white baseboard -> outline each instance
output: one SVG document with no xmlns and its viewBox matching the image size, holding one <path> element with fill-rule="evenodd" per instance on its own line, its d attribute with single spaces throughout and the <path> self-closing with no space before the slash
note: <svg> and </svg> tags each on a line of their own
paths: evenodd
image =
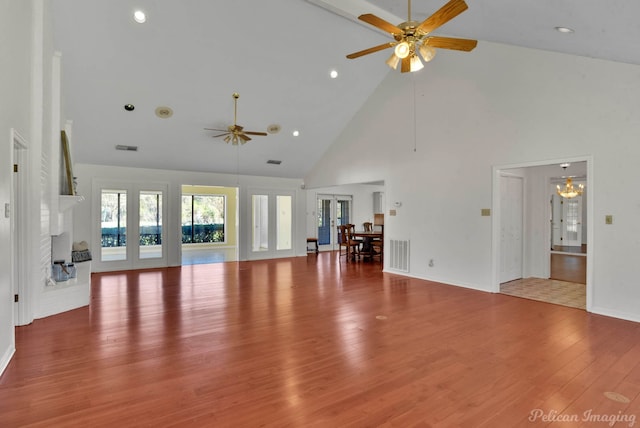
<svg viewBox="0 0 640 428">
<path fill-rule="evenodd" d="M 5 351 L 2 357 L 2 359 L 0 359 L 0 375 L 2 375 L 7 367 L 12 358 L 15 353 L 15 348 L 14 344 L 11 344 Z"/>
</svg>

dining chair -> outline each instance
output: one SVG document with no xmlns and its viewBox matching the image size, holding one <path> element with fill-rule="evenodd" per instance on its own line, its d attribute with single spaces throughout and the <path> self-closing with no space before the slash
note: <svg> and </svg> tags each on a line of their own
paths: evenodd
<svg viewBox="0 0 640 428">
<path fill-rule="evenodd" d="M 369 232 L 373 231 L 373 223 L 371 222 L 364 222 L 363 225 L 363 229 L 365 232 Z"/>
<path fill-rule="evenodd" d="M 384 226 L 385 225 L 381 224 L 377 226 L 380 228 L 381 234 L 379 238 L 374 238 L 371 242 L 371 246 L 373 250 L 371 257 L 378 257 L 382 263 L 384 259 L 383 257 L 384 245 Z"/>
<path fill-rule="evenodd" d="M 353 239 L 352 234 L 355 226 L 350 224 L 336 226 L 338 227 L 339 255 L 339 256 L 346 255 L 347 262 L 349 262 L 349 259 L 355 260 L 356 255 L 360 258 L 360 252 L 359 250 L 361 242 Z M 344 255 L 342 251 L 343 247 L 346 250 Z"/>
</svg>

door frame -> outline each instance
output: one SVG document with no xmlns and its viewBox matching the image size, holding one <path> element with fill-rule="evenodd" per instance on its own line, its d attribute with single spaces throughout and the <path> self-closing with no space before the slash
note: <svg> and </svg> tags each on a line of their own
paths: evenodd
<svg viewBox="0 0 640 428">
<path fill-rule="evenodd" d="M 492 167 L 492 235 L 492 246 L 491 255 L 492 263 L 491 282 L 489 291 L 496 293 L 500 292 L 500 261 L 501 257 L 500 238 L 500 176 L 503 171 L 511 169 L 555 165 L 565 162 L 586 162 L 586 182 L 587 206 L 586 211 L 588 219 L 594 219 L 593 191 L 594 187 L 593 170 L 593 156 L 589 155 L 570 158 L 564 158 L 513 164 L 496 165 Z M 586 310 L 591 312 L 593 304 L 593 250 L 588 250 L 587 255 L 586 290 Z M 587 221 L 587 233 L 590 249 L 595 248 L 594 221 Z M 544 221 L 545 238 L 551 236 L 551 225 L 549 221 Z M 549 264 L 551 249 L 546 238 L 542 240 L 546 246 L 546 259 Z M 526 246 L 526 237 L 522 245 Z M 525 224 L 525 237 L 527 236 Z M 545 195 L 547 189 L 545 186 Z"/>
<path fill-rule="evenodd" d="M 9 208 L 10 212 L 10 221 L 11 273 L 12 293 L 19 296 L 18 302 L 14 303 L 12 317 L 15 325 L 25 325 L 31 321 L 31 315 L 29 310 L 31 302 L 27 286 L 28 282 L 27 255 L 27 243 L 31 241 L 26 219 L 29 212 L 28 193 L 28 170 L 30 163 L 30 153 L 27 142 L 13 127 L 11 133 L 12 146 L 11 151 L 11 169 L 15 163 L 19 166 L 17 173 L 11 173 L 11 192 Z"/>
<path fill-rule="evenodd" d="M 315 203 L 316 211 L 315 226 L 317 234 L 317 219 L 319 214 L 318 209 L 318 200 L 331 200 L 330 209 L 331 210 L 330 217 L 330 243 L 327 245 L 318 245 L 319 251 L 327 251 L 338 250 L 339 246 L 337 228 L 337 223 L 338 201 L 349 201 L 349 217 L 353 216 L 353 202 L 354 200 L 353 195 L 346 194 L 317 193 Z"/>
<path fill-rule="evenodd" d="M 247 260 L 257 260 L 289 257 L 293 257 L 296 253 L 297 233 L 296 210 L 297 204 L 295 191 L 290 189 L 260 188 L 251 187 L 247 189 L 246 200 L 246 207 L 245 223 L 247 232 L 245 237 Z M 254 225 L 252 220 L 253 216 L 253 195 L 266 195 L 268 199 L 268 249 L 264 251 L 253 251 L 253 235 Z M 278 196 L 286 196 L 291 197 L 291 248 L 280 250 L 277 249 L 277 217 L 276 213 Z"/>
<path fill-rule="evenodd" d="M 92 234 L 93 238 L 92 249 L 93 257 L 92 268 L 94 272 L 112 271 L 164 267 L 168 266 L 168 232 L 170 221 L 168 214 L 168 206 L 171 202 L 169 198 L 168 184 L 156 182 L 136 182 L 116 180 L 94 179 L 92 183 Z M 101 230 L 101 213 L 102 189 L 116 189 L 121 189 L 127 191 L 127 217 L 126 221 L 127 237 L 126 256 L 124 260 L 102 261 Z M 155 191 L 162 192 L 162 256 L 158 258 L 139 258 L 139 194 L 144 191 Z"/>
</svg>

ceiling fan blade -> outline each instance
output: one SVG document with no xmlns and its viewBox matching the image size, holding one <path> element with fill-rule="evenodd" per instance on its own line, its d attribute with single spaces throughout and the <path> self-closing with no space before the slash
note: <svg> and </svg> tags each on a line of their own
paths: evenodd
<svg viewBox="0 0 640 428">
<path fill-rule="evenodd" d="M 428 37 L 422 42 L 425 44 L 432 47 L 448 49 L 464 51 L 470 51 L 474 49 L 477 45 L 477 40 L 444 37 L 432 36 L 433 37 Z"/>
<path fill-rule="evenodd" d="M 361 20 L 380 29 L 393 35 L 399 34 L 403 34 L 403 31 L 401 29 L 385 20 L 376 16 L 372 14 L 363 14 L 357 18 Z"/>
<path fill-rule="evenodd" d="M 245 144 L 243 143 L 247 142 L 251 140 L 251 138 L 244 134 L 238 134 L 238 136 L 244 141 L 241 143 Z"/>
<path fill-rule="evenodd" d="M 402 59 L 401 64 L 401 71 L 402 73 L 409 72 L 411 68 L 411 61 L 410 56 L 406 56 L 408 57 Z"/>
<path fill-rule="evenodd" d="M 418 33 L 427 34 L 431 32 L 465 11 L 468 7 L 464 0 L 451 0 L 419 25 L 416 30 Z"/>
<path fill-rule="evenodd" d="M 223 137 L 221 136 L 230 135 L 227 133 L 222 133 L 224 134 L 214 135 L 213 134 L 212 138 Z"/>
<path fill-rule="evenodd" d="M 203 129 L 208 130 L 220 132 L 229 132 L 228 129 L 219 129 L 209 128 L 205 128 Z"/>
<path fill-rule="evenodd" d="M 268 134 L 265 132 L 261 132 L 245 131 L 244 134 L 249 135 L 263 136 L 267 136 Z"/>
<path fill-rule="evenodd" d="M 387 43 L 370 48 L 350 54 L 346 56 L 349 59 L 353 59 L 372 53 L 382 50 L 386 49 L 395 45 L 397 43 L 391 42 L 387 42 Z"/>
</svg>

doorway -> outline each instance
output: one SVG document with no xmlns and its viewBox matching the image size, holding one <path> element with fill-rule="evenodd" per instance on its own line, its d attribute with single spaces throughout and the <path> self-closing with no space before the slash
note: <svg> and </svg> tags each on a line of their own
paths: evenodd
<svg viewBox="0 0 640 428">
<path fill-rule="evenodd" d="M 187 185 L 181 185 L 181 265 L 188 265 L 238 261 L 238 188 L 234 187 Z"/>
<path fill-rule="evenodd" d="M 350 223 L 352 210 L 353 196 L 349 195 L 338 195 L 318 194 L 317 199 L 317 225 L 318 246 L 320 251 L 326 251 L 337 250 L 339 246 L 337 228 L 338 226 Z"/>
<path fill-rule="evenodd" d="M 492 221 L 493 240 L 496 244 L 492 249 L 493 279 L 493 291 L 513 294 L 505 288 L 519 286 L 525 293 L 519 296 L 543 301 L 547 295 L 549 302 L 563 304 L 553 300 L 559 294 L 572 290 L 574 301 L 578 298 L 578 303 L 566 305 L 590 310 L 592 291 L 591 253 L 587 248 L 592 247 L 593 227 L 587 219 L 592 218 L 593 206 L 590 193 L 593 186 L 589 179 L 592 166 L 592 157 L 584 157 L 545 162 L 534 162 L 523 164 L 494 167 L 493 201 L 492 210 L 495 214 Z M 511 247 L 504 243 L 505 226 L 503 217 L 510 215 L 503 211 L 503 204 L 508 206 L 514 202 L 509 200 L 509 187 L 504 188 L 503 178 L 505 173 L 523 177 L 523 196 L 522 273 L 521 278 L 507 281 L 508 277 L 504 275 L 504 259 L 510 257 Z M 563 225 L 556 226 L 553 221 L 554 211 L 562 213 L 562 208 L 554 207 L 552 194 L 555 194 L 557 181 L 562 179 L 559 165 L 568 162 L 583 172 L 574 172 L 584 181 L 585 187 L 582 199 L 575 203 L 569 203 L 564 209 Z M 576 281 L 576 277 L 557 279 L 558 265 L 557 256 L 560 252 L 563 258 L 563 269 L 567 270 L 571 257 L 580 257 L 580 264 L 573 263 L 572 267 L 581 271 L 583 279 Z M 573 244 L 570 246 L 554 246 L 554 241 L 558 241 L 558 236 L 563 236 L 562 242 Z M 526 292 L 535 292 L 529 297 Z"/>
<path fill-rule="evenodd" d="M 11 263 L 12 268 L 11 281 L 13 285 L 14 303 L 14 325 L 24 325 L 31 321 L 27 309 L 28 298 L 27 293 L 27 252 L 26 243 L 30 242 L 27 233 L 27 225 L 25 220 L 28 212 L 28 197 L 27 193 L 28 185 L 27 181 L 29 164 L 28 157 L 27 143 L 13 128 L 11 131 L 13 144 L 12 159 L 13 171 L 12 175 L 10 203 L 5 209 L 5 215 L 10 217 Z"/>
</svg>

